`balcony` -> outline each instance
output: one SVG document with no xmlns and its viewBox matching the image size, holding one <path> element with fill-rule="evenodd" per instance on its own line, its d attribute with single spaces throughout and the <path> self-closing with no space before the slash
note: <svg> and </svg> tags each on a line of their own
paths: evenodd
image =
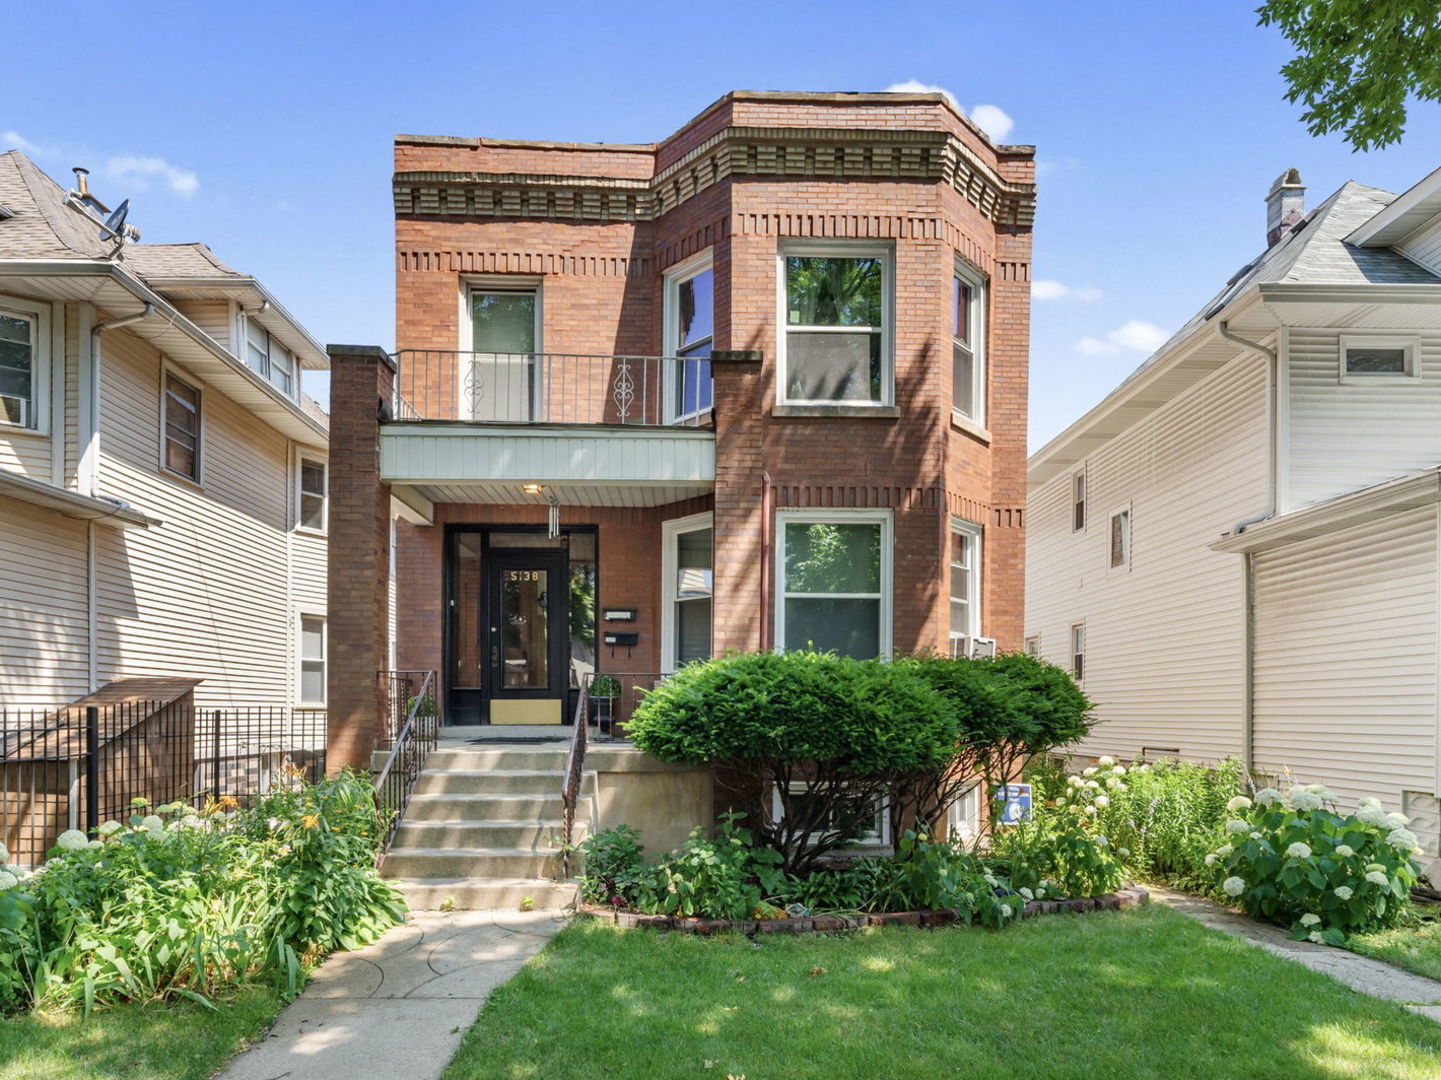
<svg viewBox="0 0 1441 1080">
<path fill-rule="evenodd" d="M 514 424 L 518 423 L 703 427 L 711 422 L 712 387 L 709 357 L 677 357 L 536 353 L 485 353 L 433 350 L 403 350 L 398 353 L 398 393 L 394 418 L 400 422 L 435 420 Z"/>
<path fill-rule="evenodd" d="M 430 517 L 435 503 L 531 504 L 626 507 L 658 506 L 706 494 L 714 489 L 715 461 L 709 358 L 558 354 L 508 354 L 406 349 L 398 354 L 397 393 L 393 418 L 381 428 L 381 472 L 398 499 L 422 521 Z"/>
</svg>

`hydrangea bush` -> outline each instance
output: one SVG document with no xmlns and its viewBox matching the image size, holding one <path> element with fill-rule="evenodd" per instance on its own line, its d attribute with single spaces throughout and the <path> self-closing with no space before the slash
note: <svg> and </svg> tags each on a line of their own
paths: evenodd
<svg viewBox="0 0 1441 1080">
<path fill-rule="evenodd" d="M 1406 909 L 1418 872 L 1414 857 L 1422 853 L 1404 815 L 1386 812 L 1377 798 L 1362 799 L 1355 813 L 1341 814 L 1335 807 L 1336 797 L 1320 785 L 1296 786 L 1285 794 L 1273 788 L 1260 789 L 1253 798 L 1238 795 L 1227 804 L 1230 815 L 1224 825 L 1227 841 L 1205 858 L 1226 896 L 1234 899 L 1248 914 L 1289 927 L 1293 938 L 1338 945 L 1350 934 L 1393 926 Z"/>
</svg>

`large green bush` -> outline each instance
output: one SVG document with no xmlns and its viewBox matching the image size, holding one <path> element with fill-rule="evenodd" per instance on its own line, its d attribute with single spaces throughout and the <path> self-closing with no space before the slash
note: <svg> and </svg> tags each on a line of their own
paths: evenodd
<svg viewBox="0 0 1441 1080">
<path fill-rule="evenodd" d="M 665 761 L 733 766 L 773 786 L 783 811 L 772 815 L 769 799 L 754 809 L 755 832 L 760 840 L 780 853 L 787 871 L 807 869 L 823 855 L 861 835 L 878 802 L 893 791 L 897 778 L 943 768 L 952 758 L 959 737 L 954 705 L 907 666 L 806 651 L 734 654 L 682 668 L 642 699 L 627 729 L 637 747 Z"/>
</svg>

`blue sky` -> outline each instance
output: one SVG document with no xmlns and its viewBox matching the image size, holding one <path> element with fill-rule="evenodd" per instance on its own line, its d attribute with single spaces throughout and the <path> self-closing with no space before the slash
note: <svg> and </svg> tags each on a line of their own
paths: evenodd
<svg viewBox="0 0 1441 1080">
<path fill-rule="evenodd" d="M 847 3 L 597 4 L 331 3 L 39 3 L 14 0 L 7 8 L 6 63 L 0 73 L 0 149 L 19 143 L 63 183 L 76 163 L 90 166 L 96 191 L 112 203 L 128 195 L 145 241 L 207 241 L 229 264 L 260 277 L 322 341 L 393 344 L 393 294 L 389 189 L 390 137 L 397 132 L 643 143 L 666 135 L 728 89 L 877 90 L 912 80 L 946 89 L 990 124 L 1012 122 L 1003 140 L 1037 144 L 1041 171 L 1034 272 L 1045 283 L 1033 308 L 1031 442 L 1037 447 L 1094 404 L 1262 246 L 1265 190 L 1283 168 L 1300 167 L 1312 206 L 1348 178 L 1399 192 L 1441 163 L 1441 107 L 1415 107 L 1404 144 L 1384 152 L 1354 155 L 1339 137 L 1308 136 L 1277 72 L 1290 50 L 1276 31 L 1255 26 L 1254 2 Z"/>
</svg>

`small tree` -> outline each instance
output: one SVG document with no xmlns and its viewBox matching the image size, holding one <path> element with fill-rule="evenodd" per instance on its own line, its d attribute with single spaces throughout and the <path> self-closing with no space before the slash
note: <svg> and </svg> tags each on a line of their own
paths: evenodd
<svg viewBox="0 0 1441 1080">
<path fill-rule="evenodd" d="M 953 703 L 906 666 L 805 651 L 785 653 L 746 653 L 685 666 L 643 697 L 627 729 L 637 747 L 665 761 L 731 767 L 753 774 L 773 787 L 781 813 L 773 814 L 770 799 L 755 808 L 756 838 L 780 853 L 786 870 L 799 873 L 813 868 L 819 858 L 861 835 L 880 800 L 891 794 L 896 775 L 922 775 L 941 768 L 951 759 L 959 735 Z"/>
</svg>

